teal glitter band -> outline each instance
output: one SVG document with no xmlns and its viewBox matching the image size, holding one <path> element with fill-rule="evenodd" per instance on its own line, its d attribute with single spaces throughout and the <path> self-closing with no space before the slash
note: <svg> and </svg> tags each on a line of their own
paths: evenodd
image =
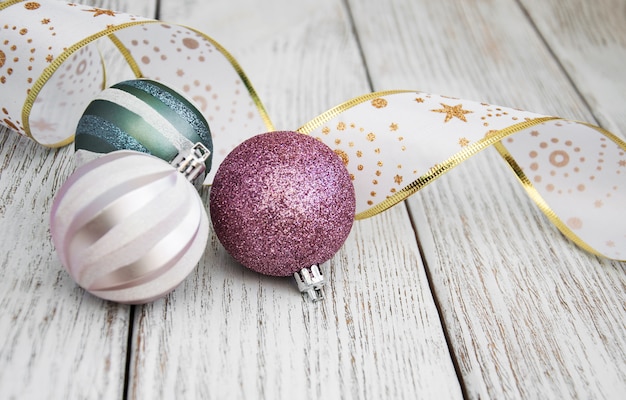
<svg viewBox="0 0 626 400">
<path fill-rule="evenodd" d="M 200 142 L 212 152 L 213 149 L 211 135 L 208 124 L 203 116 L 195 106 L 182 96 L 166 86 L 154 81 L 140 79 L 121 82 L 104 91 L 100 97 L 89 104 L 80 120 L 77 128 L 75 146 L 76 150 L 85 150 L 97 153 L 105 153 L 116 150 L 127 149 L 148 153 L 170 162 L 183 148 L 190 144 Z M 207 170 L 211 167 L 212 156 L 205 163 Z"/>
<path fill-rule="evenodd" d="M 149 94 L 153 97 L 157 99 L 189 123 L 193 128 L 196 134 L 200 137 L 201 141 L 205 146 L 210 147 L 212 141 L 210 130 L 208 124 L 204 118 L 192 104 L 186 99 L 158 82 L 146 80 L 132 80 L 121 82 L 113 86 L 115 88 L 123 88 L 126 90 L 131 87 L 139 89 Z"/>
<path fill-rule="evenodd" d="M 151 154 L 151 152 L 136 139 L 125 132 L 115 125 L 104 119 L 94 115 L 84 115 L 79 122 L 76 133 L 75 146 L 78 149 L 88 149 L 93 152 L 102 153 L 125 149 Z M 98 135 L 91 134 L 98 131 Z"/>
<path fill-rule="evenodd" d="M 105 100 L 95 100 L 86 109 L 84 115 L 92 115 L 108 121 L 117 127 L 128 135 L 133 137 L 154 155 L 169 162 L 178 154 L 178 149 L 165 137 L 157 131 L 140 116 L 130 111 L 121 105 Z M 100 131 L 90 133 L 95 136 L 100 136 Z M 86 150 L 92 150 L 87 148 Z"/>
</svg>

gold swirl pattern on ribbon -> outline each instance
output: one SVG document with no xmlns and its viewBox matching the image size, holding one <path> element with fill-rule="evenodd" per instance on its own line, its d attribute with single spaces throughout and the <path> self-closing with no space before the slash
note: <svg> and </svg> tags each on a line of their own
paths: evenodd
<svg viewBox="0 0 626 400">
<path fill-rule="evenodd" d="M 3 39 L 0 43 L 0 87 L 13 95 L 2 98 L 0 123 L 49 147 L 64 146 L 72 141 L 75 127 L 86 105 L 111 83 L 137 78 L 149 78 L 163 83 L 185 96 L 205 114 L 215 138 L 227 136 L 241 142 L 250 131 L 261 132 L 273 129 L 271 121 L 251 84 L 234 58 L 219 44 L 201 32 L 190 28 L 100 8 L 48 0 L 33 1 L 11 0 L 0 4 L 0 27 Z M 214 156 L 218 163 L 233 148 L 217 147 Z"/>
<path fill-rule="evenodd" d="M 626 260 L 626 151 L 625 140 L 596 126 L 494 105 L 414 91 L 399 90 L 366 94 L 331 109 L 301 127 L 297 131 L 317 138 L 332 148 L 350 172 L 356 191 L 357 219 L 371 217 L 397 204 L 480 151 L 493 146 L 512 169 L 532 199 L 553 223 L 570 239 L 587 251 L 613 259 Z M 14 95 L 2 97 L 0 123 L 47 146 L 53 147 L 69 143 L 84 107 L 110 83 L 143 77 L 163 82 L 195 103 L 210 125 L 214 143 L 213 168 L 204 182 L 209 185 L 219 164 L 234 147 L 251 136 L 273 129 L 272 123 L 251 84 L 235 59 L 213 39 L 194 29 L 98 8 L 47 0 L 34 1 L 10 0 L 0 4 L 0 27 L 3 39 L 0 43 L 0 87 Z"/>
<path fill-rule="evenodd" d="M 534 202 L 564 234 L 578 245 L 592 253 L 619 260 L 626 260 L 626 213 L 622 210 L 626 200 L 626 143 L 620 138 L 600 128 L 591 125 L 499 106 L 414 91 L 388 91 L 368 94 L 354 99 L 330 110 L 301 127 L 299 131 L 317 138 L 331 147 L 342 159 L 351 174 L 357 195 L 357 219 L 371 217 L 402 201 L 475 154 L 493 145 L 513 170 Z"/>
</svg>

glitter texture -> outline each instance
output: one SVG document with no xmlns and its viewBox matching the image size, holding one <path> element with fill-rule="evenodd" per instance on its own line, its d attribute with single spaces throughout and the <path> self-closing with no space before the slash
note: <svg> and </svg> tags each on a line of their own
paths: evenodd
<svg viewBox="0 0 626 400">
<path fill-rule="evenodd" d="M 335 254 L 347 238 L 353 223 L 355 208 L 355 193 L 350 177 L 341 160 L 329 147 L 311 137 L 293 132 L 271 132 L 256 136 L 242 143 L 228 155 L 217 171 L 210 194 L 210 213 L 216 234 L 228 252 L 243 265 L 262 274 L 278 276 L 287 276 L 313 264 L 325 262 Z"/>
<path fill-rule="evenodd" d="M 87 107 L 78 123 L 75 140 L 75 149 L 88 151 L 94 153 L 105 153 L 116 150 L 129 149 L 146 152 L 169 162 L 181 151 L 191 147 L 195 142 L 201 142 L 212 152 L 212 139 L 208 124 L 202 114 L 194 105 L 172 89 L 157 82 L 145 79 L 137 79 L 118 83 L 102 91 Z M 205 161 L 206 168 L 210 171 L 212 156 Z"/>
<path fill-rule="evenodd" d="M 144 153 L 151 154 L 149 150 L 144 146 L 135 138 L 129 135 L 114 124 L 100 117 L 91 115 L 83 115 L 80 120 L 76 130 L 75 145 L 75 149 L 88 149 L 95 152 L 104 153 L 123 149 L 136 151 Z M 97 132 L 97 135 L 92 135 L 91 132 Z"/>
<path fill-rule="evenodd" d="M 171 109 L 182 118 L 188 122 L 194 129 L 196 134 L 201 137 L 203 143 L 211 143 L 211 134 L 207 122 L 192 104 L 178 93 L 158 82 L 144 79 L 138 80 L 128 80 L 112 86 L 115 88 L 124 88 L 124 86 L 130 86 L 142 90 L 160 101 Z"/>
</svg>

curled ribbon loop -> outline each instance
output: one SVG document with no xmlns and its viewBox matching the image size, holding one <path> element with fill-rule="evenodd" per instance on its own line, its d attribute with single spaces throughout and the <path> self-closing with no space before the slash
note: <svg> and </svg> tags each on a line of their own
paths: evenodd
<svg viewBox="0 0 626 400">
<path fill-rule="evenodd" d="M 234 58 L 222 47 L 206 35 L 193 29 L 100 8 L 47 0 L 33 1 L 11 0 L 0 3 L 0 28 L 3 36 L 0 42 L 0 85 L 3 93 L 11 93 L 11 97 L 3 95 L 0 122 L 20 134 L 28 136 L 44 146 L 57 147 L 69 144 L 73 139 L 76 126 L 86 105 L 110 84 L 133 78 L 149 78 L 163 83 L 185 96 L 206 114 L 214 137 L 230 134 L 242 141 L 241 132 L 262 131 L 273 127 L 256 94 Z"/>
<path fill-rule="evenodd" d="M 626 203 L 626 143 L 618 137 L 600 128 L 588 124 L 535 114 L 520 110 L 425 93 L 409 91 L 393 91 L 369 94 L 352 100 L 326 112 L 300 128 L 299 132 L 315 136 L 335 150 L 350 172 L 355 186 L 357 201 L 357 220 L 373 216 L 405 199 L 478 152 L 493 145 L 512 168 L 531 197 L 549 218 L 565 235 L 587 251 L 613 259 L 626 259 L 626 214 L 622 206 Z"/>
<path fill-rule="evenodd" d="M 391 91 L 367 94 L 349 101 L 322 114 L 300 128 L 299 132 L 317 137 L 333 149 L 348 169 L 356 187 L 357 219 L 373 216 L 400 202 L 483 149 L 493 146 L 510 166 L 536 204 L 565 235 L 587 251 L 613 259 L 626 260 L 626 212 L 626 144 L 623 139 L 592 125 L 498 106 L 413 91 Z M 234 58 L 214 40 L 194 29 L 98 8 L 47 0 L 33 1 L 11 0 L 0 3 L 0 85 L 9 96 L 2 96 L 0 122 L 20 134 L 28 136 L 45 146 L 54 147 L 71 143 L 78 120 L 87 104 L 111 84 L 134 78 L 149 78 L 163 83 L 196 104 L 210 125 L 214 145 L 213 168 L 205 183 L 210 184 L 219 165 L 231 149 L 249 137 L 274 128 L 251 84 Z"/>
</svg>

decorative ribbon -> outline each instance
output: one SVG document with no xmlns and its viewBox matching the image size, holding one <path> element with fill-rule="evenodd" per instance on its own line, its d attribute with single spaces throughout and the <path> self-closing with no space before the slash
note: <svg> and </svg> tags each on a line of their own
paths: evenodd
<svg viewBox="0 0 626 400">
<path fill-rule="evenodd" d="M 0 121 L 18 133 L 30 137 L 46 147 L 59 147 L 72 142 L 76 126 L 85 108 L 104 88 L 121 81 L 142 77 L 160 81 L 188 98 L 206 115 L 215 140 L 227 132 L 242 132 L 235 137 L 235 142 L 240 142 L 252 132 L 263 132 L 272 128 L 267 114 L 245 75 L 233 57 L 215 41 L 194 29 L 99 8 L 48 0 L 32 1 L 11 0 L 0 3 L 0 85 L 2 92 Z"/>
<path fill-rule="evenodd" d="M 316 136 L 334 149 L 352 174 L 357 193 L 357 219 L 373 216 L 405 199 L 478 152 L 493 145 L 511 167 L 532 199 L 548 217 L 565 235 L 587 251 L 610 258 L 624 259 L 626 246 L 626 213 L 623 208 L 626 203 L 626 143 L 620 138 L 600 128 L 588 124 L 535 114 L 519 110 L 419 92 L 395 91 L 368 94 L 332 109 L 300 128 L 300 132 Z"/>
<path fill-rule="evenodd" d="M 357 219 L 373 216 L 400 202 L 483 149 L 493 145 L 510 166 L 532 199 L 555 225 L 571 240 L 591 253 L 618 260 L 626 260 L 626 144 L 622 138 L 589 124 L 466 100 L 412 91 L 388 91 L 368 94 L 351 100 L 328 111 L 302 126 L 298 131 L 318 138 L 333 149 L 343 161 L 354 181 L 357 201 Z M 265 109 L 236 60 L 214 40 L 194 29 L 98 8 L 47 0 L 38 2 L 14 0 L 0 3 L 0 86 L 2 90 L 0 121 L 9 128 L 46 146 L 55 147 L 70 143 L 78 121 L 86 105 L 110 84 L 133 78 L 149 78 L 164 83 L 197 105 L 210 125 L 215 150 L 212 170 L 205 183 L 210 184 L 217 167 L 232 148 L 251 136 L 274 129 Z"/>
</svg>

